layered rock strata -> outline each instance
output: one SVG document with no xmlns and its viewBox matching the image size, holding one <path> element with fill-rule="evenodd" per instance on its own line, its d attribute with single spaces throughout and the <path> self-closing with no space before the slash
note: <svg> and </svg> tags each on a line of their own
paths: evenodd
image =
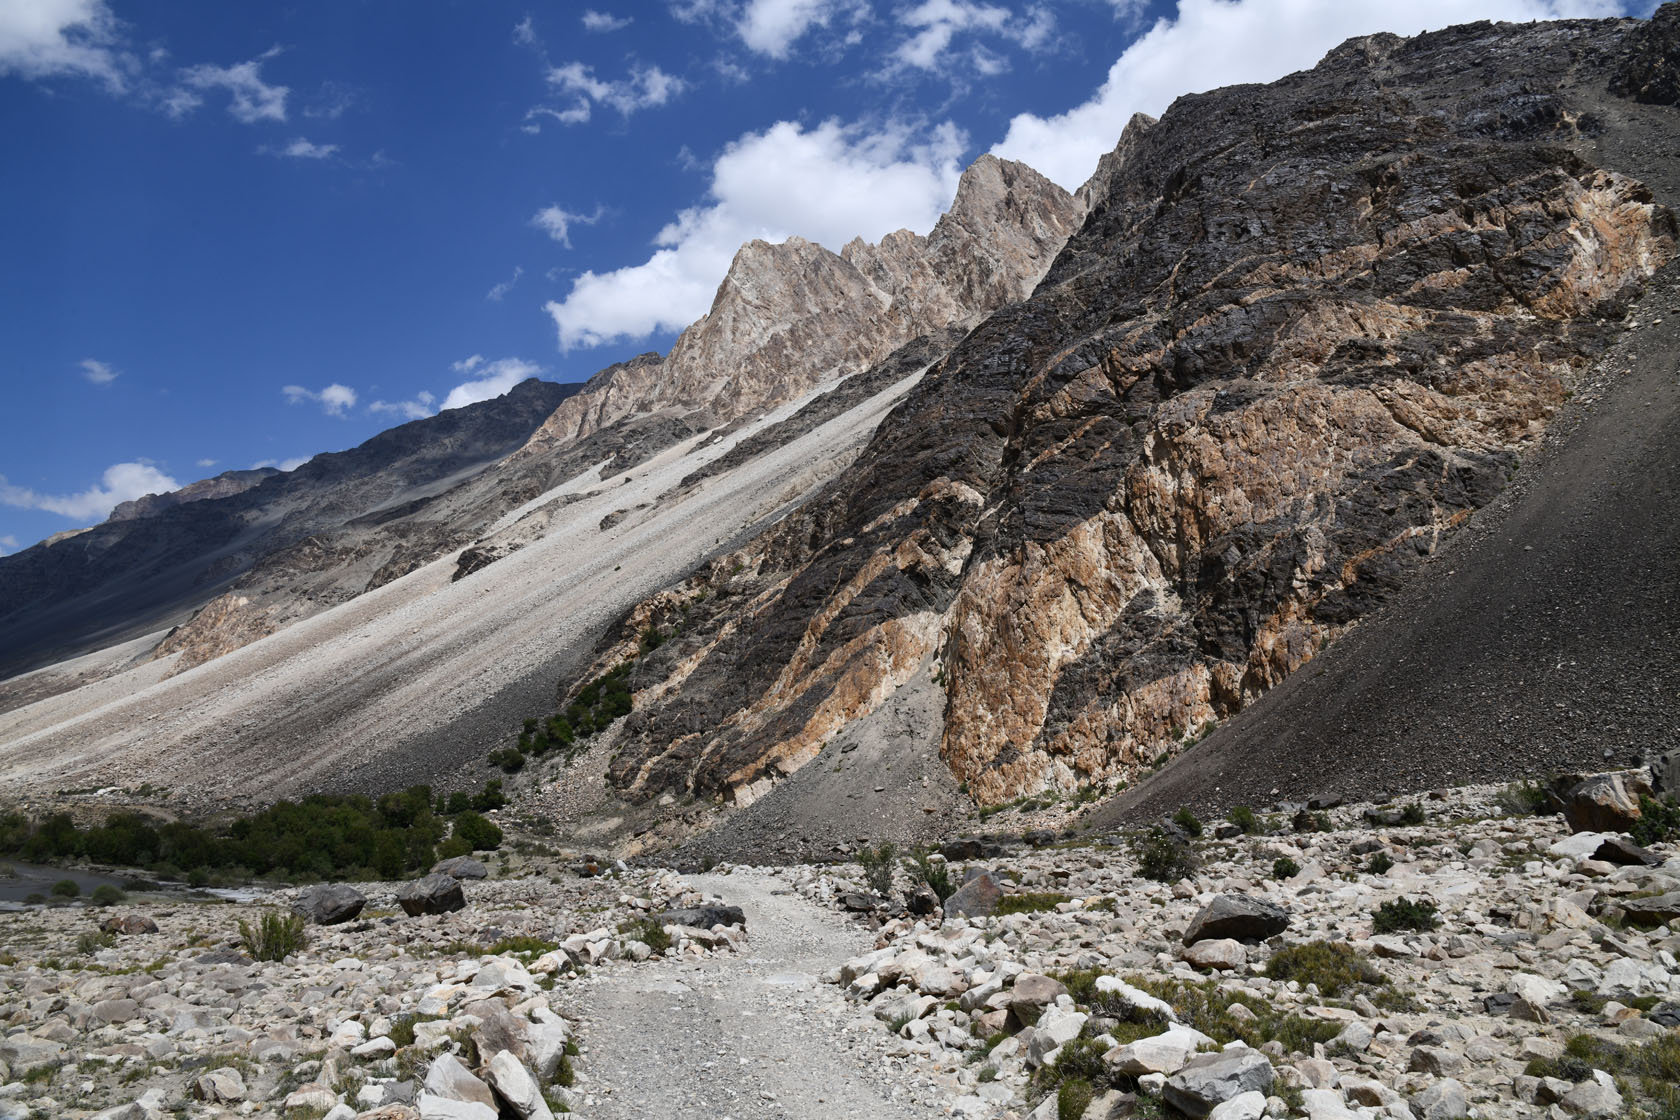
<svg viewBox="0 0 1680 1120">
<path fill-rule="evenodd" d="M 746 549 L 634 612 L 601 659 L 622 657 L 638 627 L 682 624 L 682 635 L 636 669 L 640 693 L 608 777 L 633 799 L 669 790 L 750 800 L 814 757 L 839 728 L 874 709 L 927 664 L 945 690 L 941 755 L 974 797 L 989 803 L 1041 788 L 1129 777 L 1274 686 L 1394 592 L 1452 531 L 1500 491 L 1647 277 L 1675 254 L 1675 220 L 1638 181 L 1580 157 L 1583 133 L 1605 127 L 1576 104 L 1582 83 L 1602 92 L 1646 25 L 1632 20 L 1518 26 L 1479 24 L 1408 40 L 1386 35 L 1350 41 L 1313 69 L 1276 83 L 1180 98 L 1158 123 L 1136 121 L 1096 182 L 1089 215 L 1030 300 L 1003 308 L 974 330 L 884 423 L 853 471 Z"/>
</svg>

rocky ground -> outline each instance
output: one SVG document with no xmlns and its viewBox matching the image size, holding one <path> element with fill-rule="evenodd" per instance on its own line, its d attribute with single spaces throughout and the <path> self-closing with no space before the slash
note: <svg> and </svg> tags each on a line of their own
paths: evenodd
<svg viewBox="0 0 1680 1120">
<path fill-rule="evenodd" d="M 103 909 L 73 905 L 0 915 L 0 1117 L 286 1116 L 536 1118 L 564 1108 L 585 1116 L 1153 1117 L 1460 1118 L 1672 1116 L 1661 1096 L 1680 1073 L 1680 935 L 1680 846 L 1662 842 L 1645 851 L 1605 827 L 1625 819 L 1528 815 L 1515 786 L 1441 790 L 1411 801 L 1262 814 L 1249 827 L 1213 821 L 1185 850 L 1135 832 L 1034 848 L 992 840 L 951 842 L 944 866 L 963 887 L 940 907 L 899 868 L 892 904 L 878 905 L 858 864 L 720 868 L 701 876 L 630 867 L 588 877 L 573 858 L 513 857 L 491 881 L 465 880 L 463 910 L 415 918 L 400 912 L 392 884 L 360 884 L 369 906 L 345 924 L 307 927 L 308 945 L 276 962 L 252 960 L 238 930 L 299 900 L 293 888 L 240 904 L 170 899 Z M 156 931 L 97 936 L 113 916 Z"/>
</svg>

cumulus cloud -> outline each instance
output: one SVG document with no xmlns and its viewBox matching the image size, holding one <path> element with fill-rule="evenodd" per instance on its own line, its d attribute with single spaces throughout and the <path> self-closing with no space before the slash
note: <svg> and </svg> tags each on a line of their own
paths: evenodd
<svg viewBox="0 0 1680 1120">
<path fill-rule="evenodd" d="M 593 67 L 575 61 L 549 69 L 546 79 L 550 87 L 570 101 L 569 106 L 561 110 L 550 106 L 537 106 L 526 114 L 526 131 L 535 131 L 541 117 L 546 116 L 568 125 L 590 121 L 594 105 L 606 105 L 626 117 L 640 110 L 664 105 L 685 91 L 687 84 L 682 78 L 667 73 L 656 66 L 636 64 L 627 77 L 613 81 L 596 78 Z"/>
<path fill-rule="evenodd" d="M 617 31 L 629 26 L 634 20 L 630 17 L 619 17 L 610 13 L 589 9 L 584 12 L 581 18 L 581 22 L 586 31 L 601 33 Z"/>
<path fill-rule="evenodd" d="M 376 400 L 368 406 L 369 413 L 398 415 L 408 420 L 422 419 L 433 415 L 432 407 L 435 403 L 435 397 L 429 391 L 420 391 L 413 400 L 394 402 Z"/>
<path fill-rule="evenodd" d="M 82 523 L 91 523 L 103 520 L 117 504 L 149 494 L 162 494 L 178 489 L 180 484 L 147 461 L 117 463 L 105 470 L 100 483 L 78 493 L 63 495 L 45 494 L 10 484 L 0 475 L 0 504 L 55 513 Z"/>
<path fill-rule="evenodd" d="M 358 397 L 354 389 L 335 382 L 316 392 L 297 385 L 286 385 L 281 390 L 289 404 L 312 402 L 319 404 L 327 415 L 343 418 L 356 404 Z"/>
<path fill-rule="evenodd" d="M 485 299 L 494 302 L 500 302 L 517 284 L 523 274 L 522 266 L 516 266 L 510 278 L 494 285 L 485 295 Z"/>
<path fill-rule="evenodd" d="M 290 87 L 265 83 L 260 72 L 263 63 L 279 54 L 282 48 L 275 46 L 255 59 L 224 67 L 204 63 L 182 70 L 181 79 L 185 86 L 195 91 L 225 90 L 230 96 L 228 112 L 241 123 L 252 124 L 265 120 L 284 122 L 287 118 L 286 103 Z M 178 101 L 175 116 L 188 111 L 201 101 L 189 94 Z"/>
<path fill-rule="evenodd" d="M 265 148 L 261 150 L 274 155 L 287 158 L 318 160 L 327 159 L 340 150 L 337 144 L 316 144 L 299 136 L 283 146 Z"/>
<path fill-rule="evenodd" d="M 1098 159 L 1116 143 L 1124 125 L 1136 111 L 1159 116 L 1176 96 L 1231 84 L 1269 81 L 1315 64 L 1329 50 L 1350 37 L 1386 31 L 1409 35 L 1475 19 L 1520 21 L 1620 14 L 1614 0 L 1419 0 L 1400 6 L 1386 0 L 1180 0 L 1175 17 L 1162 17 L 1115 60 L 1102 86 L 1085 102 L 1057 116 L 1016 115 L 994 153 L 1028 163 L 1064 187 L 1075 189 L 1092 173 Z M 1116 4 L 1117 14 L 1125 14 L 1126 5 Z"/>
<path fill-rule="evenodd" d="M 79 364 L 85 379 L 96 385 L 109 385 L 120 375 L 119 371 L 107 363 L 91 358 L 81 360 Z"/>
<path fill-rule="evenodd" d="M 114 92 L 121 92 L 129 84 L 125 73 L 134 63 L 117 52 L 118 23 L 103 0 L 16 0 L 0 5 L 0 76 L 14 75 L 29 79 L 65 76 L 89 77 L 102 82 Z"/>
<path fill-rule="evenodd" d="M 748 0 L 736 21 L 736 30 L 744 44 L 754 52 L 780 59 L 787 58 L 794 43 L 815 27 L 828 27 L 831 22 L 849 18 L 854 24 L 868 18 L 870 6 L 858 0 Z"/>
<path fill-rule="evenodd" d="M 213 458 L 202 458 L 196 461 L 196 466 L 202 469 L 208 469 L 216 466 L 217 460 Z"/>
<path fill-rule="evenodd" d="M 546 233 L 551 239 L 560 243 L 569 249 L 571 245 L 569 238 L 570 227 L 575 224 L 590 225 L 598 222 L 603 213 L 603 208 L 599 207 L 591 214 L 574 213 L 566 210 L 558 205 L 549 205 L 533 216 L 530 224 Z"/>
<path fill-rule="evenodd" d="M 576 278 L 565 300 L 546 303 L 564 350 L 681 329 L 705 312 L 739 245 L 755 237 L 776 242 L 794 234 L 836 249 L 857 235 L 873 240 L 901 227 L 926 232 L 951 201 L 961 170 L 958 159 L 967 144 L 964 135 L 949 122 L 927 131 L 896 123 L 873 129 L 828 120 L 810 130 L 787 120 L 733 141 L 714 162 L 707 202 L 681 212 L 656 235 L 654 252 L 645 262 L 606 273 L 586 272 Z"/>
<path fill-rule="evenodd" d="M 474 375 L 470 379 L 455 386 L 445 398 L 440 411 L 455 408 L 501 396 L 525 379 L 536 376 L 544 371 L 541 366 L 517 357 L 512 357 L 489 361 L 477 353 L 468 358 L 452 363 L 451 368 L 458 373 Z"/>
<path fill-rule="evenodd" d="M 959 33 L 988 34 L 1002 38 L 1028 50 L 1035 50 L 1045 45 L 1054 30 L 1054 19 L 1048 9 L 1036 6 L 1019 15 L 1005 7 L 962 0 L 927 0 L 899 14 L 899 22 L 913 32 L 893 51 L 892 60 L 898 66 L 926 70 L 939 69 Z M 977 45 L 967 56 L 984 73 L 995 73 L 1003 67 L 1002 59 Z"/>
<path fill-rule="evenodd" d="M 255 470 L 269 467 L 273 467 L 283 472 L 289 472 L 309 461 L 310 457 L 295 457 L 282 460 L 270 458 L 254 462 L 249 469 Z"/>
</svg>

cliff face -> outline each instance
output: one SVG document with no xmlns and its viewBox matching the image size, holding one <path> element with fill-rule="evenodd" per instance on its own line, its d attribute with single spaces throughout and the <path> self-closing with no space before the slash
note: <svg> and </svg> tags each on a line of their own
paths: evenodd
<svg viewBox="0 0 1680 1120">
<path fill-rule="evenodd" d="M 683 622 L 682 635 L 640 662 L 638 703 L 608 777 L 632 799 L 675 790 L 752 801 L 928 665 L 945 691 L 940 753 L 979 801 L 1135 773 L 1283 680 L 1399 587 L 1453 530 L 1497 494 L 1648 277 L 1675 254 L 1675 221 L 1638 181 L 1581 159 L 1584 133 L 1608 127 L 1579 104 L 1578 90 L 1604 91 L 1648 25 L 1627 20 L 1522 26 L 1478 24 L 1406 41 L 1387 35 L 1349 42 L 1303 75 L 1181 99 L 1156 123 L 1136 121 L 1089 189 L 1091 212 L 1029 300 L 1000 309 L 969 335 L 883 424 L 853 472 L 746 549 L 636 610 L 600 660 L 621 657 L 639 629 Z M 870 276 L 896 276 L 890 242 L 871 253 Z"/>
<path fill-rule="evenodd" d="M 838 254 L 796 237 L 775 245 L 755 240 L 740 248 L 707 314 L 684 331 L 663 361 L 605 371 L 557 410 L 521 455 L 537 457 L 566 441 L 586 436 L 632 414 L 671 410 L 701 414 L 707 426 L 723 424 L 798 397 L 823 382 L 867 369 L 910 340 L 953 326 L 967 326 L 1006 303 L 1024 298 L 1033 288 L 1083 213 L 1069 194 L 1028 167 L 984 155 L 963 174 L 952 206 L 925 238 L 902 229 L 873 246 L 856 240 Z"/>
</svg>

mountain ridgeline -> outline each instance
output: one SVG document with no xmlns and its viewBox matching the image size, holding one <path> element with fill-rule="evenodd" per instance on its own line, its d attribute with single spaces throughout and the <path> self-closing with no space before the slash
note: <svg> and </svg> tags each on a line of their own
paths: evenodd
<svg viewBox="0 0 1680 1120">
<path fill-rule="evenodd" d="M 489 752 L 506 763 L 525 719 L 545 720 L 608 675 L 633 693 L 632 709 L 509 779 L 523 810 L 640 849 L 710 830 L 742 849 L 820 846 L 868 828 L 910 839 L 950 830 L 962 805 L 1131 784 L 1220 729 L 1167 777 L 1186 802 L 1316 783 L 1508 776 L 1526 753 L 1580 766 L 1673 717 L 1680 596 L 1662 570 L 1680 513 L 1624 479 L 1673 475 L 1676 407 L 1656 368 L 1680 352 L 1672 301 L 1680 194 L 1680 5 L 1649 19 L 1467 25 L 1423 36 L 1355 38 L 1284 80 L 1181 97 L 1159 120 L 1136 115 L 1083 188 L 1070 194 L 1023 165 L 982 156 L 933 230 L 829 249 L 799 239 L 742 246 L 707 313 L 673 343 L 566 388 L 528 381 L 504 398 L 414 423 L 284 475 L 211 479 L 194 493 L 145 499 L 95 529 L 0 560 L 0 671 L 21 669 L 199 614 L 154 651 L 170 668 L 118 669 L 96 697 L 0 703 L 0 783 L 71 789 L 160 776 L 208 805 L 282 792 L 480 783 Z M 1567 572 L 1615 567 L 1617 556 L 1651 588 L 1604 615 L 1661 687 L 1635 718 L 1614 686 L 1573 698 L 1574 732 L 1531 724 L 1532 742 L 1494 748 L 1389 730 L 1550 709 L 1548 627 L 1593 599 Z M 1519 658 L 1470 692 L 1438 681 L 1420 714 L 1380 683 L 1444 666 L 1471 680 L 1506 622 Z M 1586 531 L 1609 546 L 1570 552 L 1530 580 L 1502 577 Z M 1442 654 L 1441 620 L 1479 620 L 1462 653 Z M 1441 589 L 1452 609 L 1408 607 L 1422 586 Z"/>
</svg>

